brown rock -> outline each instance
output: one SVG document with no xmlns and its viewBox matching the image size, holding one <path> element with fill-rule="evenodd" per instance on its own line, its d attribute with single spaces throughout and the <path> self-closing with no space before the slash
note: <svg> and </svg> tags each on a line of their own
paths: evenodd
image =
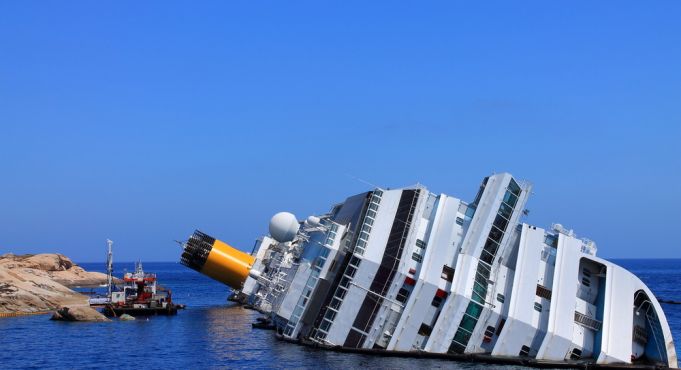
<svg viewBox="0 0 681 370">
<path fill-rule="evenodd" d="M 0 255 L 0 313 L 28 313 L 54 310 L 58 307 L 66 305 L 87 305 L 87 297 L 73 291 L 67 287 L 80 286 L 96 286 L 106 283 L 106 275 L 98 272 L 88 272 L 76 265 L 68 258 L 60 254 L 15 255 L 10 254 Z"/>
<path fill-rule="evenodd" d="M 50 320 L 71 321 L 103 322 L 111 321 L 102 314 L 96 310 L 88 306 L 64 306 L 55 311 Z"/>
</svg>

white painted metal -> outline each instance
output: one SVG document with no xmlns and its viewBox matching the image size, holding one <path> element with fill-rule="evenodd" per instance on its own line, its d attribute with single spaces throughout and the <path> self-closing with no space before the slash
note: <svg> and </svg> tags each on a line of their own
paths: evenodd
<svg viewBox="0 0 681 370">
<path fill-rule="evenodd" d="M 651 362 L 676 367 L 677 359 L 670 331 L 663 310 L 652 293 L 635 275 L 612 263 L 597 257 L 595 242 L 578 238 L 573 231 L 555 223 L 549 231 L 521 222 L 532 185 L 515 181 L 510 174 L 502 173 L 487 178 L 476 201 L 469 204 L 443 194 L 436 195 L 421 186 L 390 190 L 378 189 L 367 195 L 360 217 L 344 217 L 338 224 L 333 221 L 341 206 L 359 201 L 355 198 L 334 207 L 329 214 L 309 217 L 300 231 L 293 215 L 279 217 L 270 231 L 275 240 L 265 237 L 256 245 L 254 269 L 259 272 L 248 278 L 242 291 L 257 308 L 272 315 L 275 323 L 291 338 L 301 337 L 328 344 L 406 351 L 485 353 L 501 356 L 519 356 L 556 361 L 580 359 L 604 364 L 627 363 L 643 358 Z M 392 274 L 384 295 L 371 290 L 391 237 L 399 204 L 405 190 L 418 190 L 412 217 L 405 230 L 401 255 L 391 267 Z M 366 331 L 353 328 L 363 303 L 374 298 L 378 303 Z M 494 226 L 502 226 L 499 245 L 492 256 L 485 256 Z M 516 183 L 520 193 L 515 201 L 507 194 Z M 498 218 L 510 203 L 512 210 L 502 221 Z"/>
</svg>

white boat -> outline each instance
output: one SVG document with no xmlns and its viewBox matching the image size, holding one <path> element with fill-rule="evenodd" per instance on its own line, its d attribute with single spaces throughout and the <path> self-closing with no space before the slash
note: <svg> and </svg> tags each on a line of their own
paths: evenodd
<svg viewBox="0 0 681 370">
<path fill-rule="evenodd" d="M 660 304 L 643 282 L 625 269 L 596 256 L 596 244 L 555 223 L 548 231 L 524 222 L 531 185 L 504 173 L 485 177 L 475 199 L 469 203 L 445 194 L 436 194 L 419 185 L 398 189 L 376 189 L 347 198 L 324 215 L 312 216 L 301 222 L 288 212 L 275 215 L 270 223 L 270 235 L 261 237 L 250 255 L 196 230 L 183 247 L 182 263 L 234 288 L 236 299 L 268 315 L 283 338 L 310 344 L 346 349 L 446 355 L 471 358 L 523 359 L 523 364 L 541 366 L 556 364 L 593 366 L 614 364 L 677 367 L 677 357 L 670 329 Z"/>
</svg>

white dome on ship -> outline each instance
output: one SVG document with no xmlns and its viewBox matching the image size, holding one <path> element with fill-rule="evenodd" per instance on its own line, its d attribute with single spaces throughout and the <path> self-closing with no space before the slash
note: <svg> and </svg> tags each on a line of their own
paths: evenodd
<svg viewBox="0 0 681 370">
<path fill-rule="evenodd" d="M 291 241 L 295 238 L 300 226 L 295 216 L 288 212 L 279 212 L 272 217 L 269 224 L 269 231 L 271 236 L 277 241 L 282 243 Z"/>
</svg>

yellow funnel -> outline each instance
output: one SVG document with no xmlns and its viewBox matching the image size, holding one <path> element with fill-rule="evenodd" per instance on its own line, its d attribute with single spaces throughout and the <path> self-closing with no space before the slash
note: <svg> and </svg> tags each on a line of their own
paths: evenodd
<svg viewBox="0 0 681 370">
<path fill-rule="evenodd" d="M 219 240 L 213 238 L 197 230 L 184 245 L 184 250 L 181 259 L 182 264 L 202 273 L 235 289 L 241 289 L 255 260 L 253 256 L 238 250 Z"/>
</svg>

